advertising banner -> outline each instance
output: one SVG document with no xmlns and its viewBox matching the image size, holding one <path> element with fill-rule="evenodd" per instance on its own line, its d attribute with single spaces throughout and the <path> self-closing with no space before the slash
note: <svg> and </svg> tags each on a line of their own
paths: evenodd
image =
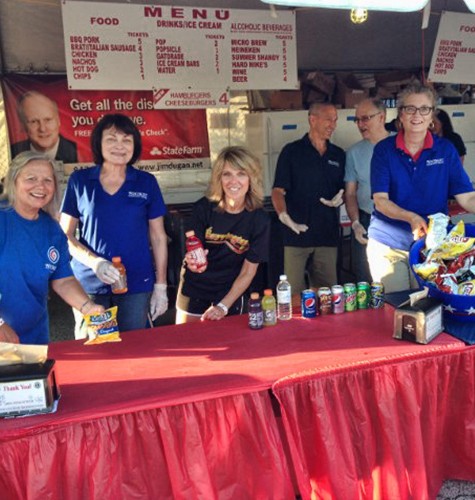
<svg viewBox="0 0 475 500">
<path fill-rule="evenodd" d="M 209 92 L 213 89 L 225 90 L 274 89 L 298 89 L 296 51 L 295 15 L 293 11 L 279 11 L 277 18 L 271 17 L 270 10 L 241 10 L 221 8 L 118 4 L 95 2 L 93 11 L 90 2 L 64 0 L 62 4 L 63 23 L 68 81 L 71 89 L 127 89 L 134 90 L 173 89 L 177 91 L 200 90 Z"/>
<path fill-rule="evenodd" d="M 5 106 L 12 156 L 37 144 L 43 148 L 57 147 L 56 158 L 66 164 L 74 164 L 73 168 L 91 165 L 93 161 L 90 146 L 90 135 L 97 121 L 106 113 L 123 113 L 132 119 L 139 129 L 142 137 L 142 155 L 136 167 L 152 172 L 210 169 L 210 154 L 205 110 L 199 109 L 169 110 L 158 111 L 154 109 L 152 92 L 136 91 L 87 91 L 69 90 L 65 77 L 16 76 L 7 76 L 2 80 Z"/>
<path fill-rule="evenodd" d="M 475 15 L 471 15 L 463 13 L 447 12 L 443 12 L 441 18 L 431 63 L 429 74 L 429 79 L 435 82 L 441 82 L 459 84 L 475 84 Z"/>
</svg>

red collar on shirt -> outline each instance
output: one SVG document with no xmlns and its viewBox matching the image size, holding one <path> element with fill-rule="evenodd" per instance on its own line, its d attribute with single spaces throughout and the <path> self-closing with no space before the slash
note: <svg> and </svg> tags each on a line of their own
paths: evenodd
<svg viewBox="0 0 475 500">
<path fill-rule="evenodd" d="M 396 147 L 404 152 L 411 157 L 414 161 L 418 160 L 423 150 L 432 148 L 434 142 L 432 134 L 428 131 L 427 131 L 422 149 L 420 150 L 414 155 L 411 154 L 406 147 L 404 140 L 404 131 L 400 130 L 397 134 L 396 139 Z"/>
</svg>

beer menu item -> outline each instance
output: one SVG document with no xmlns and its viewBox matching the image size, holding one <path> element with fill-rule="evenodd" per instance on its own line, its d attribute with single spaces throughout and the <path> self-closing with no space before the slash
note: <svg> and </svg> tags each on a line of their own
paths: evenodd
<svg viewBox="0 0 475 500">
<path fill-rule="evenodd" d="M 295 13 L 291 11 L 278 11 L 277 17 L 272 17 L 269 10 L 241 10 L 221 8 L 95 3 L 93 14 L 89 2 L 65 0 L 62 5 L 68 84 L 71 89 L 145 90 L 152 89 L 220 89 L 223 93 L 228 89 L 298 89 L 296 54 Z"/>
</svg>

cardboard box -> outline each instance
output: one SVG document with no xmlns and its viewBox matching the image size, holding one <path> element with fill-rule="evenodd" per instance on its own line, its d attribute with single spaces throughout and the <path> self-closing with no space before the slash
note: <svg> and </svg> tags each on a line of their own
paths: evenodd
<svg viewBox="0 0 475 500">
<path fill-rule="evenodd" d="M 335 102 L 342 105 L 345 108 L 355 108 L 357 104 L 365 99 L 369 97 L 369 90 L 362 88 L 355 76 L 349 73 L 349 75 L 337 77 L 337 90 L 335 98 Z"/>
<path fill-rule="evenodd" d="M 274 110 L 298 110 L 303 109 L 303 105 L 302 92 L 299 90 L 280 90 L 278 91 L 272 91 L 270 95 L 270 103 L 269 107 Z"/>
</svg>

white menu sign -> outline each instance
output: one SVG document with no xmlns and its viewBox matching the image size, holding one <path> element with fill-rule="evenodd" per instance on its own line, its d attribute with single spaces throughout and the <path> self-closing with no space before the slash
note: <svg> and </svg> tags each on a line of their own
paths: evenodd
<svg viewBox="0 0 475 500">
<path fill-rule="evenodd" d="M 431 63 L 429 74 L 429 79 L 435 82 L 458 83 L 471 84 L 475 83 L 475 15 L 464 14 L 451 12 L 443 12 L 441 18 Z"/>
<path fill-rule="evenodd" d="M 271 17 L 269 10 L 241 10 L 221 8 L 101 3 L 64 0 L 62 5 L 68 84 L 71 89 L 112 90 L 187 89 L 197 90 L 224 89 L 299 89 L 297 77 L 295 15 L 293 11 L 278 12 L 278 18 Z"/>
</svg>

